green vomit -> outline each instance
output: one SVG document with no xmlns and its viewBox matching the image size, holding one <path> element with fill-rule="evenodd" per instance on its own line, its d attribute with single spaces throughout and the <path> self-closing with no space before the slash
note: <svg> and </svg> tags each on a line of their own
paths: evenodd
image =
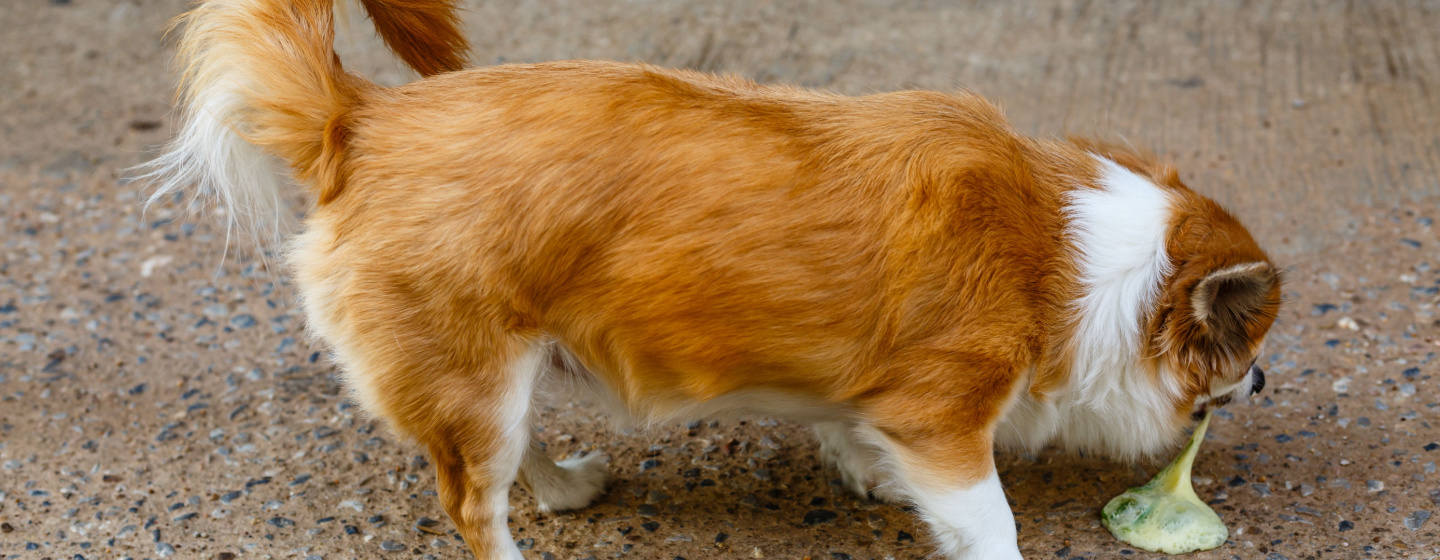
<svg viewBox="0 0 1440 560">
<path fill-rule="evenodd" d="M 1178 554 L 1214 549 L 1225 543 L 1228 537 L 1228 530 L 1217 514 L 1194 493 L 1191 481 L 1192 466 L 1210 420 L 1210 415 L 1207 411 L 1181 454 L 1144 486 L 1130 489 L 1110 501 L 1101 512 L 1101 522 L 1119 540 L 1148 551 Z"/>
</svg>

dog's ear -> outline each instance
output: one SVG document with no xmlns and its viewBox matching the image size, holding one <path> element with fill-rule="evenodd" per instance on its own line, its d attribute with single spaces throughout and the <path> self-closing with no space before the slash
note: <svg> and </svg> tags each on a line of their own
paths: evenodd
<svg viewBox="0 0 1440 560">
<path fill-rule="evenodd" d="M 1211 332 L 1222 334 L 1243 333 L 1264 314 L 1273 313 L 1274 302 L 1271 301 L 1278 275 L 1273 265 L 1266 262 L 1253 262 L 1222 268 L 1211 272 L 1196 285 L 1191 295 L 1192 310 L 1196 321 L 1207 326 Z"/>
</svg>

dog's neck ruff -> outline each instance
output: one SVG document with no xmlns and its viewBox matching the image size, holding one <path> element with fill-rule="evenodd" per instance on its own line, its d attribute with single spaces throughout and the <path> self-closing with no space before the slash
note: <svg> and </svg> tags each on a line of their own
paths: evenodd
<svg viewBox="0 0 1440 560">
<path fill-rule="evenodd" d="M 1170 442 L 1174 408 L 1171 400 L 1178 390 L 1170 375 L 1150 371 L 1146 365 L 1143 323 L 1172 267 L 1165 247 L 1172 213 L 1171 196 L 1159 185 L 1108 159 L 1094 155 L 1098 169 L 1098 184 L 1070 191 L 1064 210 L 1082 294 L 1068 307 L 1075 323 L 1070 345 L 1071 363 L 1067 382 L 1056 392 L 1039 401 L 1027 393 L 1021 396 L 997 431 L 997 442 L 1036 451 L 1051 441 L 1071 450 L 1100 452 L 1128 459 L 1163 448 Z"/>
<path fill-rule="evenodd" d="M 1113 373 L 1144 374 L 1138 368 L 1145 345 L 1142 325 L 1172 267 L 1166 250 L 1171 210 L 1170 196 L 1158 186 L 1110 160 L 1096 156 L 1100 169 L 1100 188 L 1073 191 L 1066 207 L 1083 295 L 1073 302 L 1071 312 L 1076 314 L 1070 386 L 1080 403 L 1096 406 L 1120 396 L 1128 387 L 1115 383 L 1123 378 Z"/>
</svg>

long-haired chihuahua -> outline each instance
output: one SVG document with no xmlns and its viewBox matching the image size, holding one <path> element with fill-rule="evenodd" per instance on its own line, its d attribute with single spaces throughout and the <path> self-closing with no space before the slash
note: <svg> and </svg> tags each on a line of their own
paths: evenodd
<svg viewBox="0 0 1440 560">
<path fill-rule="evenodd" d="M 764 414 L 812 424 L 824 454 L 853 490 L 915 505 L 943 558 L 1020 559 L 1016 527 L 994 466 L 993 449 L 1057 446 L 1132 459 L 1170 449 L 1198 410 L 1260 389 L 1264 374 L 1253 364 L 1281 303 L 1279 271 L 1236 218 L 1181 183 L 1175 170 L 1145 153 L 1101 142 L 1028 138 L 1014 131 L 995 107 L 974 95 L 911 91 L 852 97 L 640 64 L 576 61 L 462 69 L 465 51 L 453 0 L 361 0 L 388 46 L 425 78 L 388 89 L 344 71 L 333 51 L 333 0 L 205 0 L 181 18 L 181 129 L 149 171 L 159 196 L 186 187 L 210 195 L 250 232 L 272 231 L 293 183 L 316 200 L 284 256 L 299 288 L 309 331 L 331 348 L 358 403 L 428 449 L 436 466 L 439 498 L 471 550 L 481 560 L 522 558 L 507 528 L 508 491 L 517 480 L 545 510 L 583 508 L 603 492 L 606 466 L 599 453 L 555 463 L 532 441 L 533 397 L 547 382 L 581 388 L 621 418 L 648 424 L 724 414 Z"/>
</svg>

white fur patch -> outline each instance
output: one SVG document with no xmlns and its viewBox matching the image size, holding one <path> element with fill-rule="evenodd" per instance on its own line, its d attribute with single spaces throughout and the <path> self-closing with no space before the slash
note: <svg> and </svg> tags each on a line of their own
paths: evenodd
<svg viewBox="0 0 1440 560">
<path fill-rule="evenodd" d="M 1066 211 L 1080 265 L 1080 281 L 1086 292 L 1073 304 L 1080 317 L 1077 333 L 1075 381 L 1083 392 L 1082 402 L 1093 403 L 1107 399 L 1123 388 L 1100 380 L 1111 376 L 1113 367 L 1128 367 L 1135 362 L 1143 345 L 1141 324 L 1171 267 L 1166 250 L 1167 234 L 1171 213 L 1169 196 L 1156 185 L 1107 159 L 1097 157 L 1102 169 L 1101 189 L 1072 191 Z"/>
<path fill-rule="evenodd" d="M 993 470 L 986 478 L 969 488 L 945 490 L 941 489 L 913 487 L 908 491 L 932 532 L 939 555 L 949 560 L 1023 560 L 1018 548 L 1017 533 L 1013 516 L 997 474 Z"/>
<path fill-rule="evenodd" d="M 1069 449 L 1105 452 L 1126 460 L 1164 449 L 1173 441 L 1175 416 L 1171 400 L 1179 391 L 1171 376 L 1161 371 L 1161 384 L 1143 366 L 1143 322 L 1172 266 L 1165 249 L 1172 210 L 1170 196 L 1157 185 L 1110 160 L 1095 155 L 1100 172 L 1098 188 L 1072 190 L 1065 210 L 1084 294 L 1071 304 L 1078 319 L 1068 388 L 1040 403 L 1025 393 L 1012 408 L 996 432 L 1000 445 L 1038 450 L 1052 440 Z"/>
<path fill-rule="evenodd" d="M 490 416 L 499 423 L 502 431 L 499 443 L 487 460 L 490 476 L 489 500 L 493 525 L 490 534 L 498 540 L 494 549 L 518 560 L 523 558 L 515 544 L 508 527 L 509 489 L 517 476 L 530 441 L 530 426 L 533 392 L 546 364 L 548 346 L 537 341 L 532 347 L 510 363 L 505 378 L 510 384 L 506 389 L 506 396 L 500 400 L 501 406 L 485 405 L 476 410 L 474 414 Z"/>
<path fill-rule="evenodd" d="M 203 84 L 197 91 L 187 92 L 189 104 L 184 110 L 182 129 L 166 146 L 162 155 L 139 167 L 144 173 L 140 178 L 155 185 L 148 202 L 152 204 L 192 186 L 199 195 L 186 206 L 193 206 L 197 199 L 208 199 L 216 208 L 216 214 L 224 216 L 227 239 L 236 229 L 257 247 L 278 247 L 284 232 L 290 229 L 292 220 L 286 211 L 282 195 L 286 180 L 277 170 L 276 160 L 262 149 L 248 142 L 234 129 L 246 109 L 238 80 L 246 79 L 242 70 L 232 69 L 226 77 Z"/>
<path fill-rule="evenodd" d="M 877 500 L 897 504 L 905 501 L 902 491 L 890 478 L 887 470 L 883 469 L 878 455 L 879 450 L 862 442 L 857 436 L 855 423 L 848 421 L 817 422 L 812 426 L 819 442 L 821 457 L 826 464 L 837 469 L 846 488 L 863 498 L 873 495 Z"/>
<path fill-rule="evenodd" d="M 947 473 L 896 444 L 887 434 L 864 422 L 854 423 L 849 433 L 856 442 L 876 451 L 873 455 L 875 462 L 869 469 L 886 480 L 893 496 L 913 503 L 933 534 L 938 556 L 951 560 L 1023 560 L 1018 548 L 1017 533 L 1013 516 L 996 471 L 992 465 L 983 479 L 968 485 L 957 485 L 943 481 L 953 480 L 953 473 Z M 984 456 L 973 459 L 984 460 Z"/>
<path fill-rule="evenodd" d="M 540 511 L 548 513 L 582 508 L 590 504 L 603 493 L 608 470 L 607 458 L 601 453 L 592 453 L 583 457 L 576 457 L 554 462 L 537 446 L 532 444 L 520 468 L 522 484 L 535 500 Z"/>
</svg>

